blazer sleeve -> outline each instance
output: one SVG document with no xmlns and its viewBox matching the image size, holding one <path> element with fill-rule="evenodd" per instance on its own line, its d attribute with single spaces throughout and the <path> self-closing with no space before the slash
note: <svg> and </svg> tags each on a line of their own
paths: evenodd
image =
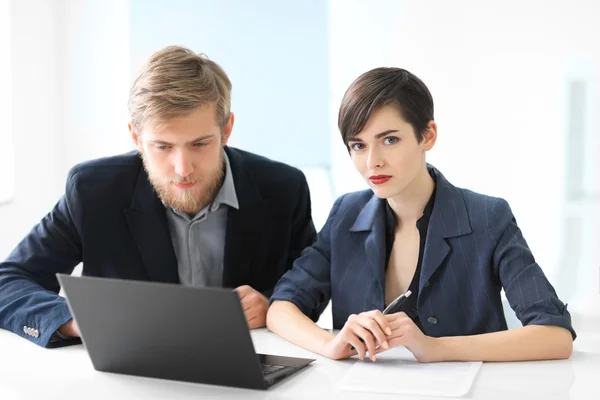
<svg viewBox="0 0 600 400">
<path fill-rule="evenodd" d="M 0 263 L 0 328 L 9 330 L 43 347 L 54 347 L 57 341 L 52 339 L 56 330 L 72 318 L 65 299 L 58 295 L 60 287 L 55 273 L 70 274 L 82 259 L 82 247 L 80 237 L 75 221 L 82 221 L 81 203 L 76 188 L 77 175 L 72 170 L 67 178 L 66 192 L 57 203 L 52 211 L 45 216 L 16 247 L 4 262 Z"/>
<path fill-rule="evenodd" d="M 334 204 L 325 224 L 319 233 L 314 244 L 304 250 L 299 258 L 294 262 L 293 266 L 278 282 L 270 299 L 270 303 L 277 300 L 289 301 L 297 306 L 301 312 L 316 322 L 330 300 L 331 287 L 330 282 L 331 236 L 336 215 L 343 197 L 339 197 Z"/>
<path fill-rule="evenodd" d="M 510 305 L 523 325 L 543 325 L 560 326 L 570 331 L 574 340 L 576 336 L 567 307 L 558 297 L 556 292 L 535 260 L 533 255 L 525 240 L 508 203 L 501 198 L 494 206 L 493 215 L 497 215 L 501 222 L 499 239 L 494 252 L 493 259 L 494 266 Z"/>
<path fill-rule="evenodd" d="M 310 192 L 305 176 L 301 173 L 302 178 L 299 191 L 296 197 L 297 199 L 292 217 L 291 226 L 291 232 L 289 246 L 287 250 L 287 256 L 285 264 L 285 271 L 291 269 L 294 262 L 301 254 L 303 250 L 314 243 L 316 239 L 316 232 L 312 218 Z M 272 295 L 274 288 L 264 291 L 260 292 L 268 298 Z"/>
</svg>

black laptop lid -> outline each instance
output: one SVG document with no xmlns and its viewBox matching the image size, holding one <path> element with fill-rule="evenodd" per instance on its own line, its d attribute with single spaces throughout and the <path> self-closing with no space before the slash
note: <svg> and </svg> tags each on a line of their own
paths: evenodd
<svg viewBox="0 0 600 400">
<path fill-rule="evenodd" d="M 258 358 L 255 352 L 237 292 L 228 289 L 184 287 L 180 285 L 90 277 L 79 277 L 57 274 L 59 281 L 65 292 L 69 307 L 80 330 L 83 342 L 96 370 L 157 378 L 261 389 L 266 388 Z"/>
</svg>

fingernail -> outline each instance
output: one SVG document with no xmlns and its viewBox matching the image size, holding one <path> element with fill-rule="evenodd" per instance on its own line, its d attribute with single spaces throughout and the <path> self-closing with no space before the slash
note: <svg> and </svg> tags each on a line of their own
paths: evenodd
<svg viewBox="0 0 600 400">
<path fill-rule="evenodd" d="M 376 357 L 374 356 L 372 356 L 371 359 L 372 362 L 375 362 L 376 361 Z"/>
<path fill-rule="evenodd" d="M 390 348 L 389 347 L 388 342 L 386 341 L 384 342 L 383 343 L 383 347 L 386 349 Z"/>
<path fill-rule="evenodd" d="M 386 333 L 389 335 L 393 334 L 392 333 L 391 329 L 389 327 L 386 329 Z"/>
</svg>

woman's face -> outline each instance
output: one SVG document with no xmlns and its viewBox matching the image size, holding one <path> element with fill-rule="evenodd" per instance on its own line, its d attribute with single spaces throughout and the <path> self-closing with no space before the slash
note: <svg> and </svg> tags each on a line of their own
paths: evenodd
<svg viewBox="0 0 600 400">
<path fill-rule="evenodd" d="M 424 139 L 419 144 L 413 126 L 406 122 L 394 106 L 385 106 L 373 113 L 362 131 L 348 141 L 351 157 L 355 167 L 378 197 L 386 199 L 403 195 L 426 166 L 425 161 L 425 152 L 431 149 L 436 141 L 436 128 L 435 122 L 431 121 Z"/>
</svg>

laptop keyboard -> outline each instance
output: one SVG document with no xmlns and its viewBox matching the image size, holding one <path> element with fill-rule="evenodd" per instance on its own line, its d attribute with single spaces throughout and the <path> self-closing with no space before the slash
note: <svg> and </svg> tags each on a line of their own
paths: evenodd
<svg viewBox="0 0 600 400">
<path fill-rule="evenodd" d="M 261 364 L 262 366 L 262 370 L 263 376 L 266 375 L 273 373 L 282 369 L 286 367 L 285 366 L 279 365 Z"/>
</svg>

